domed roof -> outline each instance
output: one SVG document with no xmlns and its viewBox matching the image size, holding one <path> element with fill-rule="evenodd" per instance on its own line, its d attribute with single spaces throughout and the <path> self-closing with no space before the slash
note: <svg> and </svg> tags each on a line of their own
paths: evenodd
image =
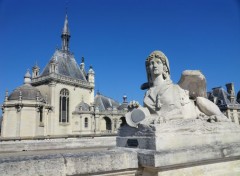
<svg viewBox="0 0 240 176">
<path fill-rule="evenodd" d="M 36 100 L 37 95 L 39 97 L 39 101 L 44 102 L 45 102 L 45 101 L 43 97 L 38 89 L 29 84 L 25 84 L 17 88 L 9 95 L 8 100 L 19 100 L 19 96 L 21 91 L 22 99 L 23 100 Z"/>
<path fill-rule="evenodd" d="M 90 111 L 90 106 L 86 103 L 83 101 L 79 103 L 76 108 L 76 111 Z"/>
</svg>

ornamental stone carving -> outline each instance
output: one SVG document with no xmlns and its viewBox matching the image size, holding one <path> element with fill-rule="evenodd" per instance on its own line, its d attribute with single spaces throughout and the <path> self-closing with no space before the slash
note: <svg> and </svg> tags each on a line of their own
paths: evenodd
<svg viewBox="0 0 240 176">
<path fill-rule="evenodd" d="M 134 101 L 130 103 L 128 107 L 129 111 L 126 115 L 126 120 L 129 126 L 136 127 L 140 124 L 147 125 L 158 124 L 173 120 L 184 119 L 201 119 L 210 122 L 219 122 L 230 121 L 226 116 L 222 114 L 218 107 L 212 102 L 208 99 L 204 98 L 206 94 L 206 82 L 205 78 L 200 71 L 184 71 L 180 80 L 179 84 L 174 84 L 170 77 L 170 67 L 168 59 L 165 54 L 160 51 L 153 51 L 148 57 L 145 62 L 147 74 L 148 82 L 143 84 L 142 87 L 143 89 L 147 89 L 144 99 L 144 104 L 142 108 L 139 103 Z"/>
</svg>

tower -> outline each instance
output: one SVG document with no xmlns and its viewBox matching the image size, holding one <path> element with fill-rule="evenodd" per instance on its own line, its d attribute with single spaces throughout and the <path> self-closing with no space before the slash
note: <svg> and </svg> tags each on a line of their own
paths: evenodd
<svg viewBox="0 0 240 176">
<path fill-rule="evenodd" d="M 62 50 L 65 51 L 69 51 L 69 44 L 70 38 L 70 36 L 71 38 L 69 29 L 68 24 L 68 20 L 67 13 L 65 17 L 64 25 L 61 37 L 62 39 Z"/>
<path fill-rule="evenodd" d="M 88 81 L 89 83 L 94 85 L 95 79 L 94 80 L 95 74 L 95 73 L 91 65 L 90 68 L 88 72 Z"/>
<path fill-rule="evenodd" d="M 227 91 L 229 95 L 230 99 L 230 102 L 233 103 L 234 103 L 235 98 L 235 94 L 234 85 L 233 83 L 230 83 L 226 84 Z"/>
<path fill-rule="evenodd" d="M 39 76 L 40 69 L 37 64 L 32 68 L 32 78 L 35 78 Z"/>
</svg>

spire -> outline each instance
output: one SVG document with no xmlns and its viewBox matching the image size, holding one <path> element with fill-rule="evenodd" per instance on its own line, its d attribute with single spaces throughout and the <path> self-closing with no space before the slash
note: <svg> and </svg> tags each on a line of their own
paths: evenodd
<svg viewBox="0 0 240 176">
<path fill-rule="evenodd" d="M 69 47 L 70 33 L 68 25 L 68 18 L 67 13 L 65 17 L 64 25 L 61 37 L 62 39 L 62 50 L 65 51 L 69 51 Z"/>
<path fill-rule="evenodd" d="M 67 13 L 65 17 L 65 18 L 63 31 L 62 34 L 65 34 L 70 35 L 68 24 L 68 18 Z"/>
</svg>

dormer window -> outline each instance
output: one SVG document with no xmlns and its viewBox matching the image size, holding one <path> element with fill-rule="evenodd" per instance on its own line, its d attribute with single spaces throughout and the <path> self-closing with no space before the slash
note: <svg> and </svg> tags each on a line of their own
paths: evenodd
<svg viewBox="0 0 240 176">
<path fill-rule="evenodd" d="M 60 95 L 59 110 L 59 122 L 62 123 L 68 123 L 69 121 L 69 91 L 67 89 L 63 89 L 60 91 Z"/>
</svg>

